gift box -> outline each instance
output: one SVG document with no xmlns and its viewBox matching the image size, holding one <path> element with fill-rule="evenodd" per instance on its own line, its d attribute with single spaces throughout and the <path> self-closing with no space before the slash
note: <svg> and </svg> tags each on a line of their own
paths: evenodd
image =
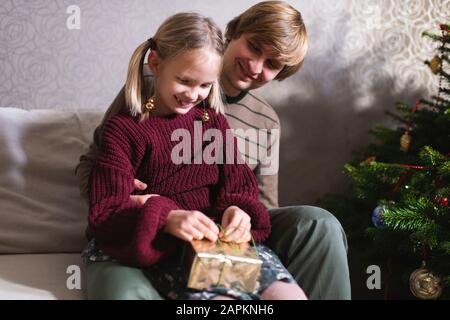
<svg viewBox="0 0 450 320">
<path fill-rule="evenodd" d="M 187 264 L 189 269 L 188 288 L 202 290 L 214 286 L 222 286 L 227 288 L 240 290 L 246 292 L 252 292 L 259 287 L 259 278 L 261 270 L 262 261 L 259 257 L 257 250 L 248 243 L 240 244 L 223 242 L 219 241 L 215 243 L 207 240 L 195 240 L 188 243 L 188 260 Z"/>
</svg>

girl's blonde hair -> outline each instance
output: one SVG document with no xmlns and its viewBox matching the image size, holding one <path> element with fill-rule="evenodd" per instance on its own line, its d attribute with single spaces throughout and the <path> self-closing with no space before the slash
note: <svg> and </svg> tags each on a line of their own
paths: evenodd
<svg viewBox="0 0 450 320">
<path fill-rule="evenodd" d="M 224 53 L 224 43 L 222 33 L 220 29 L 212 20 L 197 13 L 180 13 L 172 16 L 165 20 L 152 38 L 139 45 L 133 54 L 130 60 L 125 88 L 125 99 L 126 105 L 132 116 L 136 116 L 140 115 L 141 120 L 149 116 L 144 107 L 146 96 L 143 73 L 144 61 L 147 53 L 150 49 L 156 51 L 162 60 L 172 58 L 181 53 L 191 50 L 203 48 L 208 48 L 214 51 L 222 57 Z M 223 113 L 224 109 L 219 84 L 217 80 L 212 86 L 211 90 L 207 99 L 211 108 L 218 112 Z M 155 92 L 150 92 L 151 97 Z"/>
<path fill-rule="evenodd" d="M 300 12 L 285 2 L 281 1 L 266 1 L 255 4 L 240 15 L 236 17 L 227 24 L 225 35 L 227 42 L 236 39 L 245 34 L 249 36 L 258 43 L 268 46 L 278 53 L 279 58 L 285 65 L 275 79 L 282 80 L 292 75 L 298 71 L 302 65 L 308 48 L 308 40 L 306 28 Z"/>
</svg>

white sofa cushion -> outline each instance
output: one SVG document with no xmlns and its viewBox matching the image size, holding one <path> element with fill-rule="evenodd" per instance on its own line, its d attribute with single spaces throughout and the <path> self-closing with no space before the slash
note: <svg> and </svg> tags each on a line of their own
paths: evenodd
<svg viewBox="0 0 450 320">
<path fill-rule="evenodd" d="M 103 115 L 99 112 L 44 110 L 35 110 L 29 111 L 12 108 L 0 108 L 0 253 L 39 253 L 62 252 L 80 252 L 85 243 L 84 232 L 87 221 L 87 206 L 81 198 L 74 170 L 82 153 L 86 151 L 94 129 L 100 122 Z"/>
<path fill-rule="evenodd" d="M 82 280 L 78 280 L 73 277 L 83 276 L 83 265 L 79 254 L 14 254 L 12 255 L 0 255 L 0 300 L 67 300 L 65 299 L 75 300 L 84 299 Z"/>
</svg>

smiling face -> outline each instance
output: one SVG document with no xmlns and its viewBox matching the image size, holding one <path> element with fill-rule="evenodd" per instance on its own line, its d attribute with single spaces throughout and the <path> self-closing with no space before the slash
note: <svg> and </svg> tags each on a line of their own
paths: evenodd
<svg viewBox="0 0 450 320">
<path fill-rule="evenodd" d="M 269 82 L 275 78 L 283 68 L 284 64 L 279 60 L 276 52 L 269 47 L 256 42 L 249 34 L 243 34 L 239 38 L 230 40 L 225 52 L 223 68 L 221 76 L 221 85 L 224 92 L 230 96 L 236 96 L 242 91 L 246 91 L 258 88 Z"/>
<path fill-rule="evenodd" d="M 151 52 L 148 59 L 148 64 L 154 75 L 156 80 L 155 85 L 155 114 L 160 115 L 181 114 L 185 114 L 190 111 L 193 107 L 207 98 L 210 92 L 213 83 L 218 79 L 221 68 L 221 57 L 211 49 L 203 48 L 184 52 L 174 57 L 163 60 L 159 58 L 156 52 Z"/>
</svg>

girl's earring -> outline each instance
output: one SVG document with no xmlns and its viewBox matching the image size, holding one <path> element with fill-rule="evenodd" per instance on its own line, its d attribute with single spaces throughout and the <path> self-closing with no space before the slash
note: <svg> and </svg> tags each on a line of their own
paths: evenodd
<svg viewBox="0 0 450 320">
<path fill-rule="evenodd" d="M 204 112 L 202 116 L 202 121 L 205 123 L 209 121 L 210 119 L 208 112 L 206 110 L 205 103 L 203 100 L 203 106 Z"/>
<path fill-rule="evenodd" d="M 149 97 L 145 105 L 146 110 L 150 112 L 151 111 L 155 108 L 154 102 L 154 98 L 153 97 Z"/>
</svg>

